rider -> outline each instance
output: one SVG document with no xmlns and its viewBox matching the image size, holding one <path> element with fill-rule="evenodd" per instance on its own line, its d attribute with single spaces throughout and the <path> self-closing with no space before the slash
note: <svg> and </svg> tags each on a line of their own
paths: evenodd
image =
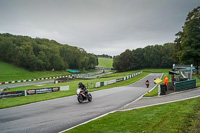
<svg viewBox="0 0 200 133">
<path fill-rule="evenodd" d="M 79 88 L 81 88 L 84 92 L 87 97 L 88 95 L 88 90 L 87 90 L 85 85 L 83 84 L 81 83 L 83 82 L 79 82 Z"/>
<path fill-rule="evenodd" d="M 149 81 L 147 79 L 145 84 L 147 85 L 148 84 L 149 86 Z"/>
</svg>

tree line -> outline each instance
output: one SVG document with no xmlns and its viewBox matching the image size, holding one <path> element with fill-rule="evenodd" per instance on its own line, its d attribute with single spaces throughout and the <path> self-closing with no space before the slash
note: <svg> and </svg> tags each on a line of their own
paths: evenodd
<svg viewBox="0 0 200 133">
<path fill-rule="evenodd" d="M 114 69 L 120 71 L 125 71 L 137 69 L 148 68 L 172 68 L 172 63 L 179 64 L 192 64 L 197 67 L 197 71 L 200 61 L 200 6 L 196 8 L 191 12 L 189 12 L 187 16 L 186 21 L 183 27 L 183 31 L 179 31 L 176 35 L 177 37 L 173 43 L 167 43 L 163 45 L 156 45 L 148 46 L 144 48 L 139 48 L 135 50 L 130 50 L 128 49 L 124 52 L 119 55 L 114 57 L 113 66 Z"/>
<path fill-rule="evenodd" d="M 163 45 L 157 45 L 147 46 L 144 48 L 138 48 L 134 50 L 130 50 L 128 49 L 124 52 L 119 55 L 114 57 L 113 62 L 113 68 L 116 70 L 121 71 L 125 71 L 138 69 L 147 68 L 171 68 L 173 63 L 177 63 L 176 62 L 173 58 L 171 58 L 173 53 L 174 45 L 173 43 L 167 43 L 162 46 Z"/>
<path fill-rule="evenodd" d="M 98 59 L 96 55 L 88 53 L 82 48 L 81 48 L 70 46 L 66 44 L 64 45 L 57 42 L 53 40 L 37 38 L 33 38 L 26 36 L 21 36 L 4 33 L 5 34 L 0 34 L 0 60 L 7 62 L 26 69 L 34 71 L 35 70 L 53 70 L 51 69 L 60 70 L 65 70 L 66 68 L 77 69 L 87 69 L 95 67 L 98 63 Z"/>
<path fill-rule="evenodd" d="M 112 56 L 105 54 L 101 54 L 103 55 L 97 55 L 97 57 L 110 58 L 112 58 Z"/>
</svg>

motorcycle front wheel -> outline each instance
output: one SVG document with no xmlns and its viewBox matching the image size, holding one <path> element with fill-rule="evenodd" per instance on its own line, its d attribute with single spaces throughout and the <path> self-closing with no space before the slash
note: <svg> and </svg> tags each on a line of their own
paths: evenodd
<svg viewBox="0 0 200 133">
<path fill-rule="evenodd" d="M 92 95 L 90 94 L 88 94 L 88 101 L 91 102 L 92 100 Z"/>
<path fill-rule="evenodd" d="M 77 98 L 78 102 L 81 103 L 83 102 L 83 96 L 81 95 L 80 94 Z"/>
</svg>

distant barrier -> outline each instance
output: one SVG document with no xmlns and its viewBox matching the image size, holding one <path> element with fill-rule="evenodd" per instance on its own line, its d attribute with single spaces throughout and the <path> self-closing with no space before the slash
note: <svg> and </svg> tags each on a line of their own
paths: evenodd
<svg viewBox="0 0 200 133">
<path fill-rule="evenodd" d="M 67 76 L 57 76 L 44 78 L 32 79 L 24 80 L 20 80 L 14 81 L 4 82 L 0 83 L 0 84 L 4 84 L 15 83 L 26 82 L 37 81 L 51 79 L 62 78 L 69 77 L 70 78 L 74 76 L 69 75 Z"/>
<path fill-rule="evenodd" d="M 108 85 L 113 84 L 117 82 L 119 82 L 127 80 L 136 76 L 142 73 L 142 71 L 134 74 L 130 75 L 129 75 L 125 77 L 113 80 L 101 82 L 97 82 L 95 86 L 96 88 Z"/>
</svg>

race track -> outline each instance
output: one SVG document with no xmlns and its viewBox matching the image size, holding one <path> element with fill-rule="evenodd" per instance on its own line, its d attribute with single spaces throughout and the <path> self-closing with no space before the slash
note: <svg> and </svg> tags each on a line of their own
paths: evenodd
<svg viewBox="0 0 200 133">
<path fill-rule="evenodd" d="M 161 74 L 155 74 L 151 74 L 139 81 L 131 85 L 123 87 L 117 87 L 109 89 L 92 92 L 93 100 L 91 103 L 85 102 L 81 104 L 78 103 L 76 95 L 62 98 L 39 102 L 21 106 L 10 108 L 4 109 L 0 109 L 0 132 L 3 133 L 46 133 L 54 133 L 59 132 L 96 117 L 114 110 L 116 110 L 140 97 L 149 90 L 155 86 L 153 82 L 154 78 L 160 78 Z M 150 88 L 147 89 L 145 86 L 145 81 L 148 79 L 150 82 Z"/>
</svg>

